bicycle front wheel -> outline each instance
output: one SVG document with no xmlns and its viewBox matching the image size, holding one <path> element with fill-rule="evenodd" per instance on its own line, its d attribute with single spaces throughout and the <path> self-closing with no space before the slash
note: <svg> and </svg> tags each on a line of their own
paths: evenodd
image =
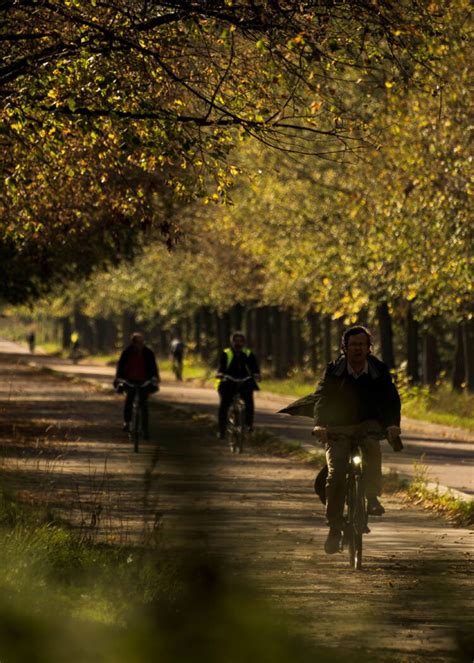
<svg viewBox="0 0 474 663">
<path fill-rule="evenodd" d="M 360 476 L 355 476 L 352 479 L 349 489 L 348 512 L 348 532 L 347 532 L 350 562 L 351 567 L 355 569 L 362 569 L 362 554 L 363 546 L 362 539 L 365 526 L 365 511 L 364 498 Z"/>
<path fill-rule="evenodd" d="M 238 452 L 242 454 L 243 450 L 245 437 L 245 425 L 244 418 L 245 420 L 244 411 L 242 405 L 240 405 L 237 410 L 237 416 L 236 439 L 236 444 Z"/>
<path fill-rule="evenodd" d="M 134 448 L 134 452 L 138 453 L 139 449 L 140 433 L 140 409 L 138 401 L 138 397 L 136 395 L 133 405 L 132 423 L 131 432 L 132 440 Z"/>
</svg>

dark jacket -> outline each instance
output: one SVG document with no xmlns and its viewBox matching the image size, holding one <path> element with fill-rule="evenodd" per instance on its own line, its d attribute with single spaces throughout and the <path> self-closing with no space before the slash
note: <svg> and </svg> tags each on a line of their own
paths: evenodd
<svg viewBox="0 0 474 663">
<path fill-rule="evenodd" d="M 364 374 L 356 379 L 347 372 L 347 358 L 343 355 L 327 366 L 323 377 L 315 393 L 314 410 L 314 416 L 315 424 L 323 426 L 330 425 L 339 426 L 356 424 L 368 419 L 376 419 L 384 428 L 391 425 L 400 426 L 401 405 L 398 392 L 392 380 L 388 367 L 381 361 L 371 355 L 368 358 L 368 374 Z"/>
<path fill-rule="evenodd" d="M 149 380 L 155 376 L 160 382 L 160 376 L 154 353 L 151 349 L 144 345 L 143 350 L 142 349 L 145 364 L 146 380 Z M 126 369 L 130 356 L 135 350 L 133 346 L 129 345 L 123 350 L 118 363 L 116 373 L 116 379 L 127 379 Z"/>
<path fill-rule="evenodd" d="M 237 379 L 241 379 L 249 375 L 251 376 L 258 375 L 260 372 L 256 357 L 250 349 L 245 348 L 238 354 L 230 348 L 226 348 L 221 355 L 219 364 L 218 375 L 228 375 Z M 255 380 L 251 380 L 248 385 L 254 390 L 260 390 Z M 233 355 L 230 363 L 228 356 L 229 350 Z"/>
</svg>

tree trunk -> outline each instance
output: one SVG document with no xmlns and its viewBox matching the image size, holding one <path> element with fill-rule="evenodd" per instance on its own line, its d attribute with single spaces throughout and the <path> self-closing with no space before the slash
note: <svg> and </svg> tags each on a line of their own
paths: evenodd
<svg viewBox="0 0 474 663">
<path fill-rule="evenodd" d="M 319 357 L 318 354 L 318 344 L 320 328 L 320 315 L 312 311 L 308 313 L 309 337 L 308 349 L 309 351 L 309 367 L 313 374 L 317 374 L 318 368 Z"/>
<path fill-rule="evenodd" d="M 195 350 L 197 354 L 201 354 L 202 345 L 201 344 L 201 312 L 199 308 L 194 314 L 193 318 L 194 322 L 194 338 Z"/>
<path fill-rule="evenodd" d="M 366 327 L 368 327 L 369 312 L 367 307 L 364 307 L 359 311 L 357 324 Z"/>
<path fill-rule="evenodd" d="M 280 346 L 279 353 L 281 356 L 281 373 L 280 377 L 285 378 L 287 377 L 291 367 L 291 345 L 292 341 L 291 334 L 291 318 L 290 313 L 286 310 L 282 310 L 280 313 Z"/>
<path fill-rule="evenodd" d="M 253 308 L 247 311 L 246 322 L 246 344 L 255 351 L 258 343 L 258 328 L 257 309 Z"/>
<path fill-rule="evenodd" d="M 276 378 L 280 378 L 283 372 L 282 365 L 282 358 L 280 350 L 281 342 L 280 311 L 276 307 L 272 307 L 273 336 L 272 369 L 272 376 Z"/>
<path fill-rule="evenodd" d="M 266 337 L 265 333 L 266 315 L 265 307 L 259 307 L 256 311 L 256 337 L 255 342 L 253 347 L 256 355 L 260 362 L 265 358 L 266 352 Z"/>
<path fill-rule="evenodd" d="M 419 365 L 418 346 L 419 326 L 417 321 L 413 317 L 412 308 L 410 304 L 407 311 L 406 326 L 406 343 L 407 365 L 407 375 L 411 382 L 415 384 L 419 383 Z"/>
<path fill-rule="evenodd" d="M 106 353 L 106 331 L 107 321 L 103 318 L 99 317 L 94 319 L 95 337 L 95 346 L 98 352 L 104 354 Z"/>
<path fill-rule="evenodd" d="M 323 319 L 323 352 L 324 362 L 327 364 L 333 360 L 332 341 L 332 321 L 331 317 L 326 315 Z"/>
<path fill-rule="evenodd" d="M 393 334 L 391 317 L 388 305 L 386 301 L 384 301 L 377 306 L 377 315 L 379 330 L 382 361 L 391 369 L 395 367 L 395 361 L 393 345 Z"/>
<path fill-rule="evenodd" d="M 267 306 L 262 308 L 262 326 L 259 332 L 262 336 L 262 355 L 258 358 L 267 369 L 272 369 L 273 365 L 275 339 L 274 335 L 275 325 L 276 325 L 273 307 Z"/>
<path fill-rule="evenodd" d="M 466 372 L 464 346 L 463 323 L 457 323 L 455 330 L 455 343 L 451 376 L 451 380 L 452 388 L 457 391 L 461 391 L 465 382 L 466 376 Z"/>
<path fill-rule="evenodd" d="M 230 319 L 231 323 L 232 331 L 238 331 L 242 329 L 244 310 L 241 304 L 237 303 L 231 308 L 230 313 Z"/>
<path fill-rule="evenodd" d="M 122 346 L 124 347 L 128 345 L 131 334 L 135 331 L 136 323 L 135 316 L 133 312 L 127 310 L 123 312 L 122 317 L 121 333 L 122 339 L 121 337 Z"/>
<path fill-rule="evenodd" d="M 61 317 L 62 329 L 62 345 L 63 349 L 69 349 L 71 345 L 71 335 L 72 331 L 71 322 L 69 317 Z"/>
<path fill-rule="evenodd" d="M 300 369 L 304 369 L 304 360 L 305 354 L 304 339 L 302 333 L 302 324 L 300 318 L 293 318 L 291 325 L 292 326 L 293 348 L 293 365 Z"/>
<path fill-rule="evenodd" d="M 344 325 L 344 317 L 339 317 L 335 322 L 335 326 L 336 330 L 335 339 L 333 339 L 333 358 L 341 353 L 342 338 L 347 326 Z"/>
<path fill-rule="evenodd" d="M 423 334 L 422 352 L 423 360 L 423 384 L 433 386 L 436 384 L 438 375 L 438 357 L 436 336 L 429 331 L 425 331 Z"/>
<path fill-rule="evenodd" d="M 465 365 L 465 380 L 467 389 L 470 393 L 474 393 L 474 317 L 469 320 L 465 320 L 463 324 L 463 333 Z"/>
<path fill-rule="evenodd" d="M 207 307 L 201 307 L 201 355 L 204 361 L 209 361 L 211 356 L 212 326 L 212 317 L 210 312 Z"/>
</svg>

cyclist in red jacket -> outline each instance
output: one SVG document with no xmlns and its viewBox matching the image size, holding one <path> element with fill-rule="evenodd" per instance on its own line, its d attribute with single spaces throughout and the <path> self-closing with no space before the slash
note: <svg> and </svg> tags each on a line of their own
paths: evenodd
<svg viewBox="0 0 474 663">
<path fill-rule="evenodd" d="M 144 338 L 140 332 L 134 332 L 130 339 L 130 343 L 123 351 L 118 362 L 114 384 L 114 388 L 120 387 L 120 380 L 125 380 L 133 384 L 142 384 L 150 379 L 152 382 L 149 388 L 140 390 L 140 404 L 142 415 L 143 437 L 148 439 L 148 394 L 159 391 L 160 374 L 153 351 L 145 345 Z M 134 391 L 125 389 L 126 395 L 124 406 L 124 417 L 123 430 L 128 432 L 132 414 L 133 399 Z"/>
</svg>

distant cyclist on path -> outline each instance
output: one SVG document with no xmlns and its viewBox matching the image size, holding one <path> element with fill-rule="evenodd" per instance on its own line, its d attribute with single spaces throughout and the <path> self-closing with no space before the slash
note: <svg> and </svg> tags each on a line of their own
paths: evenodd
<svg viewBox="0 0 474 663">
<path fill-rule="evenodd" d="M 253 392 L 259 389 L 257 382 L 260 378 L 260 371 L 256 357 L 250 349 L 245 346 L 245 335 L 239 331 L 235 331 L 231 336 L 230 341 L 231 345 L 222 352 L 217 377 L 219 378 L 218 391 L 220 398 L 220 402 L 218 414 L 219 439 L 225 439 L 227 416 L 236 389 L 238 388 L 245 403 L 246 426 L 249 431 L 253 431 L 254 409 L 254 403 Z M 227 375 L 236 379 L 241 379 L 250 376 L 250 380 L 238 387 L 230 381 L 222 380 Z"/>
<path fill-rule="evenodd" d="M 143 335 L 137 331 L 131 335 L 130 343 L 123 351 L 118 362 L 114 384 L 114 388 L 120 388 L 120 381 L 125 380 L 130 383 L 141 385 L 151 379 L 152 383 L 149 388 L 140 390 L 140 405 L 142 413 L 142 432 L 145 439 L 149 438 L 148 421 L 148 394 L 159 391 L 160 376 L 154 353 L 145 343 Z M 128 433 L 132 416 L 133 399 L 134 395 L 133 390 L 125 388 L 126 394 L 123 416 L 123 430 Z"/>
</svg>

